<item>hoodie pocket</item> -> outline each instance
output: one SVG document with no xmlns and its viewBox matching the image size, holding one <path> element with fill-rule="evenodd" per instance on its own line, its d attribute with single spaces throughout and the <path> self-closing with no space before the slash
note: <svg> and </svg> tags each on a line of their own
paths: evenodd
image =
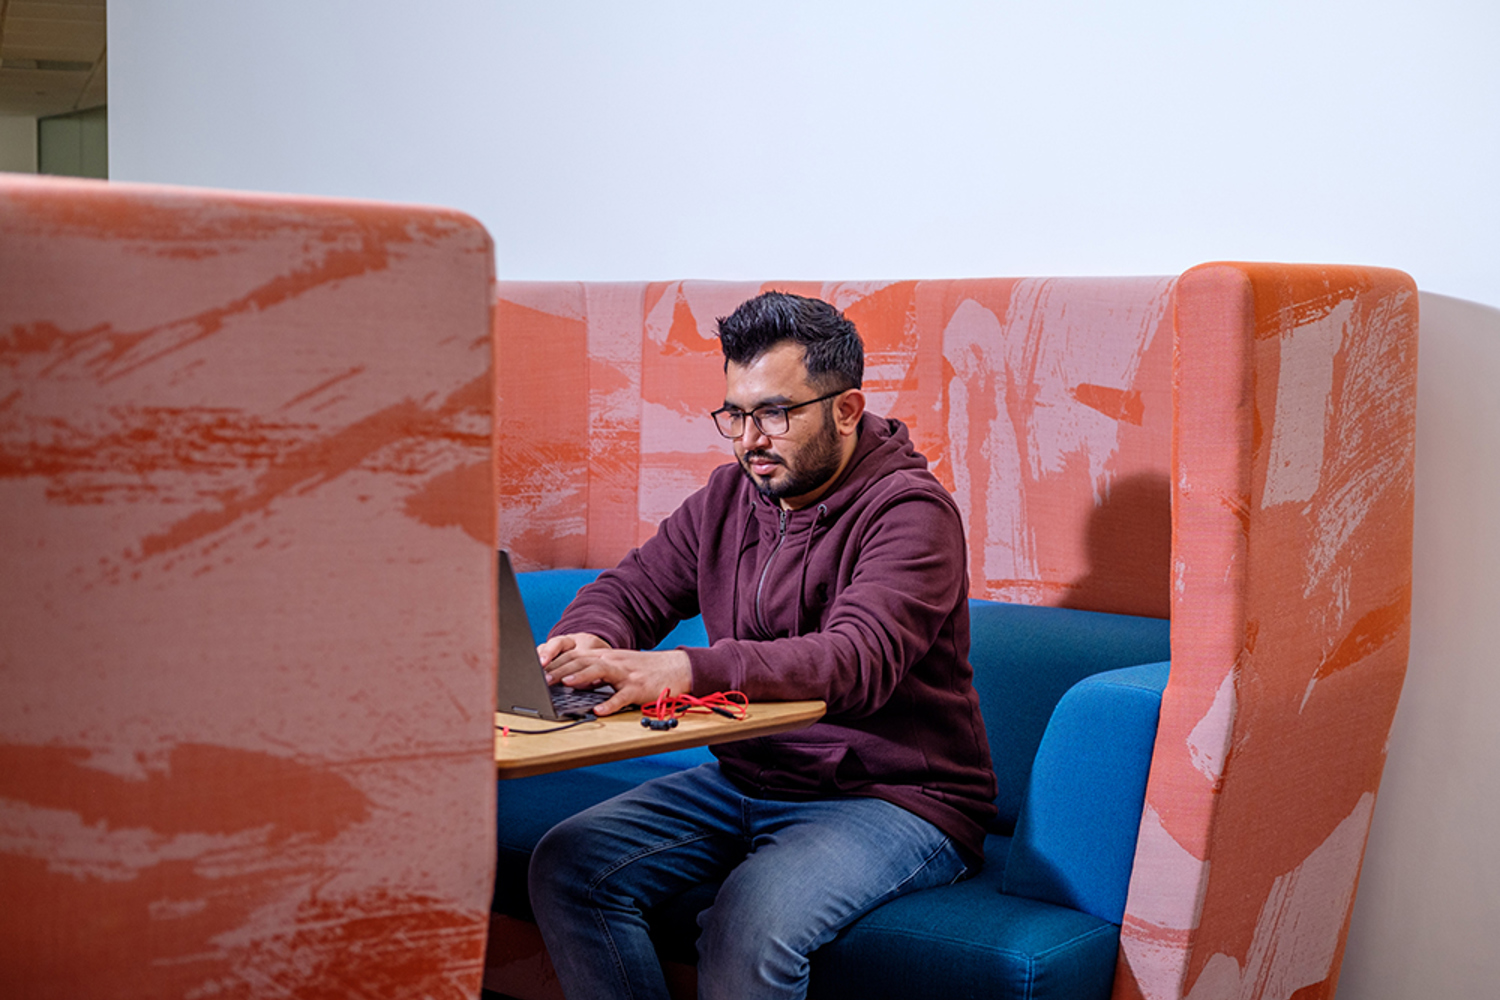
<svg viewBox="0 0 1500 1000">
<path fill-rule="evenodd" d="M 837 743 L 818 743 L 775 740 L 768 746 L 761 773 L 764 784 L 771 789 L 812 792 L 845 790 L 849 769 L 845 766 L 850 757 L 849 746 Z"/>
</svg>

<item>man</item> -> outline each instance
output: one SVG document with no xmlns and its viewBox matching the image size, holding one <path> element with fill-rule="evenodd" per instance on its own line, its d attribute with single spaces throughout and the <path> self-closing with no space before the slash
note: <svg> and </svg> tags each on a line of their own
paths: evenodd
<svg viewBox="0 0 1500 1000">
<path fill-rule="evenodd" d="M 643 912 L 699 883 L 724 880 L 713 905 L 699 916 L 699 997 L 804 997 L 809 955 L 862 913 L 903 893 L 962 879 L 982 858 L 983 822 L 992 815 L 995 784 L 970 666 L 965 549 L 959 512 L 899 422 L 865 413 L 862 343 L 852 323 L 823 301 L 769 291 L 718 322 L 727 378 L 724 405 L 712 415 L 739 462 L 717 468 L 707 484 L 662 523 L 656 535 L 579 594 L 539 651 L 550 680 L 581 688 L 610 683 L 617 693 L 595 710 L 604 715 L 670 693 L 745 692 L 753 701 L 824 699 L 828 715 L 807 730 L 719 745 L 714 763 L 655 780 L 561 822 L 537 844 L 530 874 L 532 907 L 569 999 L 668 996 Z M 676 622 L 702 611 L 711 647 L 651 651 Z"/>
</svg>

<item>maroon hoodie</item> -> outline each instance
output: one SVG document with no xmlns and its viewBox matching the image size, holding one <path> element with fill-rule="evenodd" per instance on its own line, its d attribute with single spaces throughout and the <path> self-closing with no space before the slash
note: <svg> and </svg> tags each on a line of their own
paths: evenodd
<svg viewBox="0 0 1500 1000">
<path fill-rule="evenodd" d="M 959 511 L 899 421 L 865 414 L 851 461 L 831 490 L 816 505 L 790 512 L 761 496 L 736 463 L 721 466 L 645 543 L 579 593 L 552 633 L 591 632 L 618 648 L 653 648 L 679 620 L 702 612 L 711 647 L 686 649 L 692 664 L 694 694 L 737 689 L 753 700 L 823 699 L 829 705 L 825 718 L 806 729 L 714 746 L 723 773 L 748 792 L 774 798 L 869 796 L 888 800 L 936 824 L 972 856 L 982 856 L 983 825 L 994 813 L 995 782 L 969 658 L 966 551 Z"/>
</svg>

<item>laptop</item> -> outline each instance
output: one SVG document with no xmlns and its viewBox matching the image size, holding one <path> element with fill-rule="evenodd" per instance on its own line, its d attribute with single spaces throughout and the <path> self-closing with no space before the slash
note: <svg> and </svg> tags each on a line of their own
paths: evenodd
<svg viewBox="0 0 1500 1000">
<path fill-rule="evenodd" d="M 497 710 L 530 717 L 561 721 L 584 717 L 596 705 L 608 699 L 615 691 L 609 686 L 588 690 L 576 690 L 560 684 L 549 686 L 537 653 L 534 638 L 516 577 L 507 550 L 498 550 L 497 592 L 499 633 L 497 681 Z"/>
</svg>

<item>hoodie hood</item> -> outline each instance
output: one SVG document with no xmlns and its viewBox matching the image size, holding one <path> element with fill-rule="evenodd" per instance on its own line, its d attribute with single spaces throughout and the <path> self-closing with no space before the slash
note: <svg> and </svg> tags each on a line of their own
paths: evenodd
<svg viewBox="0 0 1500 1000">
<path fill-rule="evenodd" d="M 839 474 L 830 490 L 808 509 L 823 507 L 825 517 L 836 518 L 854 502 L 871 483 L 895 472 L 905 470 L 927 474 L 928 460 L 915 449 L 906 426 L 897 420 L 877 416 L 867 411 L 862 417 L 858 429 L 858 439 L 849 462 Z"/>
<path fill-rule="evenodd" d="M 835 522 L 863 498 L 870 486 L 901 470 L 929 478 L 927 459 L 915 449 L 906 426 L 897 420 L 877 416 L 867 411 L 860 420 L 854 452 L 827 492 L 815 502 L 791 512 L 760 492 L 741 468 L 743 501 L 751 510 L 741 525 L 734 578 L 739 586 L 745 583 L 743 565 L 746 553 L 770 551 L 784 562 L 795 564 L 796 594 L 793 600 L 775 600 L 775 581 L 771 582 L 772 594 L 766 591 L 771 560 L 766 560 L 755 576 L 755 613 L 746 637 L 775 638 L 778 623 L 767 618 L 766 605 L 781 607 L 791 614 L 781 623 L 785 635 L 798 636 L 806 631 L 807 577 L 816 538 L 830 529 Z"/>
</svg>

